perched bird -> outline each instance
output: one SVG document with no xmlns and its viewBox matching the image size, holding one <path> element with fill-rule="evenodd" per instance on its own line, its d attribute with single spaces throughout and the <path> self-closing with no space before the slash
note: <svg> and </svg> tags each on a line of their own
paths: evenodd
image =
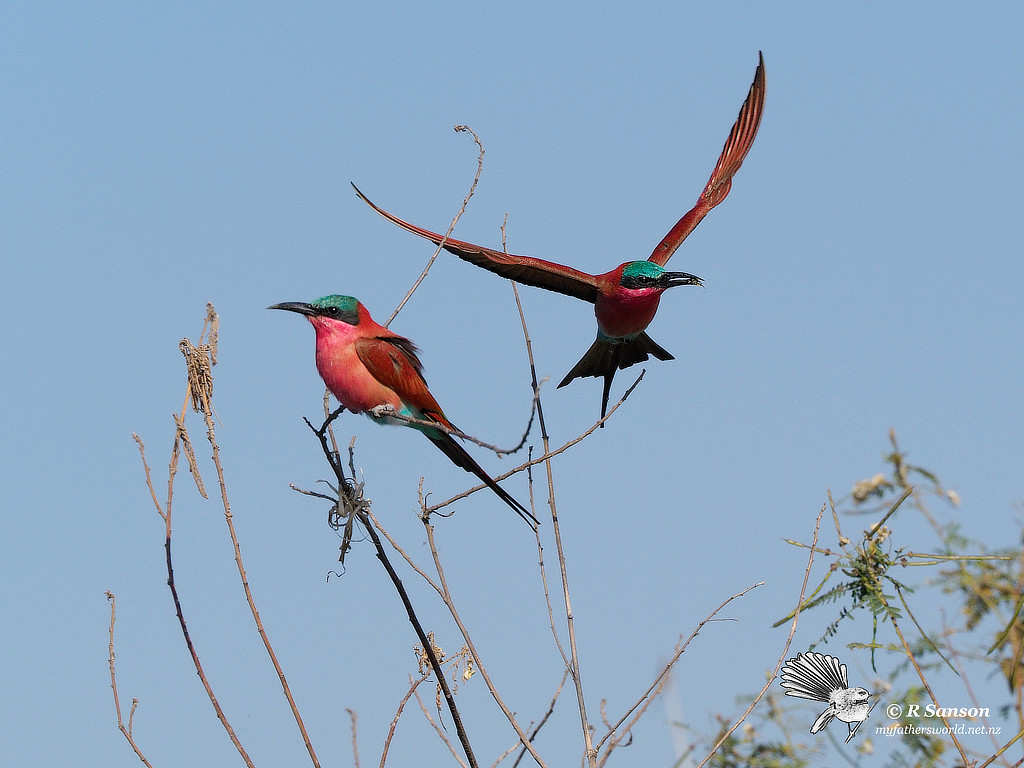
<svg viewBox="0 0 1024 768">
<path fill-rule="evenodd" d="M 558 385 L 564 387 L 577 377 L 604 377 L 601 416 L 605 415 L 612 381 L 616 371 L 646 360 L 652 355 L 661 360 L 670 360 L 674 357 L 644 333 L 656 313 L 662 293 L 669 288 L 684 285 L 701 285 L 701 279 L 685 272 L 669 272 L 664 267 L 670 257 L 710 210 L 723 201 L 731 189 L 732 178 L 739 169 L 756 136 L 762 115 L 766 90 L 763 56 L 759 55 L 759 62 L 751 87 L 712 174 L 695 206 L 675 224 L 646 261 L 629 261 L 603 274 L 594 275 L 563 265 L 535 258 L 515 255 L 452 239 L 408 223 L 375 205 L 353 184 L 357 194 L 376 211 L 391 222 L 438 245 L 466 261 L 514 281 L 575 297 L 594 304 L 598 327 L 597 338 L 587 352 Z"/>
<path fill-rule="evenodd" d="M 860 687 L 849 688 L 847 680 L 847 667 L 834 657 L 814 652 L 801 653 L 786 662 L 782 669 L 781 684 L 786 689 L 786 695 L 827 703 L 829 707 L 816 719 L 809 732 L 814 734 L 826 727 L 834 717 L 848 724 L 849 732 L 846 743 L 851 740 L 862 722 L 866 720 L 872 707 L 870 703 L 871 694 L 867 689 Z"/>
<path fill-rule="evenodd" d="M 427 388 L 416 346 L 409 340 L 376 323 L 362 304 L 352 296 L 328 295 L 311 303 L 297 302 L 278 303 L 267 308 L 291 311 L 304 315 L 313 326 L 316 334 L 316 367 L 327 387 L 345 408 L 354 413 L 364 413 L 378 423 L 410 426 L 426 435 L 456 466 L 474 474 L 533 528 L 539 522 L 529 511 L 496 483 L 452 436 L 440 429 L 396 419 L 393 415 L 406 416 L 455 430 Z"/>
</svg>

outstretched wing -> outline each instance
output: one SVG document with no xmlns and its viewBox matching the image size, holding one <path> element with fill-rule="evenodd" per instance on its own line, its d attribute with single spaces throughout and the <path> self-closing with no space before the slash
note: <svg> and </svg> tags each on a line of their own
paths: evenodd
<svg viewBox="0 0 1024 768">
<path fill-rule="evenodd" d="M 732 179 L 749 151 L 756 136 L 763 111 L 766 88 L 763 55 L 759 54 L 759 62 L 754 79 L 747 96 L 712 174 L 696 205 L 677 222 L 657 247 L 648 260 L 664 266 L 683 241 L 696 227 L 709 211 L 723 201 L 731 189 Z"/>
<path fill-rule="evenodd" d="M 510 254 L 450 238 L 411 224 L 384 210 L 368 199 L 353 183 L 352 185 L 359 197 L 382 216 L 398 226 L 430 241 L 462 259 L 489 271 L 522 284 L 545 289 L 571 296 L 594 303 L 598 294 L 597 279 L 592 275 L 569 267 L 535 258 Z"/>
<path fill-rule="evenodd" d="M 422 365 L 417 356 L 415 345 L 406 338 L 396 335 L 356 339 L 354 343 L 357 356 L 370 373 L 381 383 L 396 392 L 407 405 L 420 411 L 425 417 L 434 419 L 446 426 L 450 426 L 439 405 L 429 391 L 422 373 Z"/>
<path fill-rule="evenodd" d="M 786 689 L 786 695 L 824 702 L 830 702 L 830 693 L 848 688 L 846 665 L 841 663 L 837 658 L 815 652 L 800 653 L 794 658 L 788 660 L 781 670 L 780 683 Z"/>
</svg>

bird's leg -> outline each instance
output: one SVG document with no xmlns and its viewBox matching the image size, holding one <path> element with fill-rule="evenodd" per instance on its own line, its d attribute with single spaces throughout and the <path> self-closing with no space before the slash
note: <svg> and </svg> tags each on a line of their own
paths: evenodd
<svg viewBox="0 0 1024 768">
<path fill-rule="evenodd" d="M 385 403 L 375 406 L 369 410 L 375 419 L 380 419 L 385 413 L 392 413 L 396 410 L 393 405 Z"/>
</svg>

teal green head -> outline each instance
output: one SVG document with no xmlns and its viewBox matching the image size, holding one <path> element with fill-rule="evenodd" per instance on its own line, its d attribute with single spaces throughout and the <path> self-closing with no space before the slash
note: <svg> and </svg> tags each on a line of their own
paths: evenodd
<svg viewBox="0 0 1024 768">
<path fill-rule="evenodd" d="M 284 302 L 270 306 L 268 309 L 278 309 L 296 312 L 310 318 L 321 317 L 338 320 L 353 325 L 358 325 L 360 318 L 360 302 L 352 296 L 333 294 L 316 299 L 311 303 L 299 302 Z"/>
<path fill-rule="evenodd" d="M 622 287 L 632 290 L 655 289 L 664 290 L 668 288 L 683 285 L 703 285 L 700 278 L 688 273 L 666 271 L 662 266 L 650 261 L 633 261 L 622 265 L 619 283 Z"/>
</svg>

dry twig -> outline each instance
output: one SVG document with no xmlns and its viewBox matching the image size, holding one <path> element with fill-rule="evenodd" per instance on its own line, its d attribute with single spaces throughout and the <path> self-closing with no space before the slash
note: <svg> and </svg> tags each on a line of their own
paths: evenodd
<svg viewBox="0 0 1024 768">
<path fill-rule="evenodd" d="M 481 141 L 477 135 L 469 126 L 457 125 L 453 128 L 457 132 L 467 132 L 471 134 L 479 149 L 476 174 L 469 190 L 459 210 L 453 219 L 443 238 L 442 242 L 436 249 L 419 276 L 387 320 L 383 324 L 384 328 L 389 326 L 425 278 L 465 210 L 474 193 L 482 172 L 484 151 Z"/>
<path fill-rule="evenodd" d="M 399 595 L 411 624 L 425 652 L 447 705 L 461 743 L 471 768 L 479 768 L 455 701 L 432 645 L 416 614 L 414 607 L 401 579 L 391 563 L 368 513 L 367 502 L 360 497 L 356 500 L 342 501 L 350 494 L 355 494 L 356 488 L 346 476 L 338 451 L 330 449 L 333 441 L 332 421 L 340 413 L 339 409 L 327 417 L 320 429 L 313 428 L 307 419 L 306 423 L 317 436 L 326 459 L 335 475 L 340 493 L 335 502 L 335 509 L 342 510 L 342 505 L 347 503 L 351 505 L 349 514 L 354 515 L 366 531 L 375 549 L 377 559 L 381 562 Z"/>
<path fill-rule="evenodd" d="M 124 723 L 120 704 L 115 671 L 114 628 L 116 617 L 116 598 L 112 592 L 106 591 L 106 596 L 110 604 L 111 612 L 109 631 L 108 659 L 114 704 L 117 717 L 118 728 L 124 736 L 135 753 L 148 768 L 152 768 L 152 765 L 135 742 L 133 731 L 133 717 L 139 702 L 136 698 L 132 698 L 132 705 L 130 711 L 128 725 Z"/>
<path fill-rule="evenodd" d="M 216 439 L 211 398 L 213 386 L 211 369 L 214 363 L 215 345 L 207 344 L 192 349 L 192 354 L 185 354 L 189 364 L 189 386 L 192 396 L 194 409 L 203 414 L 207 429 L 207 437 L 213 452 L 212 456 L 218 479 L 223 511 L 233 548 L 236 565 L 246 600 L 258 632 L 278 679 L 314 768 L 319 768 L 320 764 L 285 675 L 264 626 L 252 593 L 244 566 L 227 493 L 226 481 L 220 459 L 220 450 Z M 207 305 L 207 319 L 213 329 L 219 325 L 218 317 L 211 303 Z M 183 347 L 188 344 L 188 340 L 182 340 Z"/>
<path fill-rule="evenodd" d="M 566 566 L 556 505 L 554 484 L 549 437 L 539 396 L 539 388 L 532 351 L 532 344 L 517 288 L 513 281 L 512 288 L 520 318 L 530 365 L 532 382 L 537 402 L 537 411 L 544 454 L 538 461 L 543 461 L 547 475 L 548 501 L 552 519 L 552 526 L 559 566 L 568 636 L 569 652 L 568 669 L 576 691 L 587 763 L 590 768 L 596 768 L 597 752 L 592 743 L 592 729 L 588 720 L 576 645 L 575 626 Z M 636 385 L 635 383 L 612 410 L 606 415 L 605 419 L 613 413 Z M 502 232 L 503 248 L 507 254 L 504 226 Z M 593 432 L 593 428 L 579 440 Z M 526 466 L 532 466 L 532 462 L 528 462 Z M 604 418 L 595 427 L 604 422 Z"/>
<path fill-rule="evenodd" d="M 816 550 L 821 520 L 825 510 L 824 504 L 816 519 L 812 543 L 797 603 L 797 607 L 794 613 L 790 630 L 773 672 L 770 678 L 748 707 L 712 748 L 704 759 L 696 768 L 701 768 L 705 765 L 752 711 L 768 690 L 784 663 L 797 628 L 801 607 L 803 603 Z"/>
</svg>

